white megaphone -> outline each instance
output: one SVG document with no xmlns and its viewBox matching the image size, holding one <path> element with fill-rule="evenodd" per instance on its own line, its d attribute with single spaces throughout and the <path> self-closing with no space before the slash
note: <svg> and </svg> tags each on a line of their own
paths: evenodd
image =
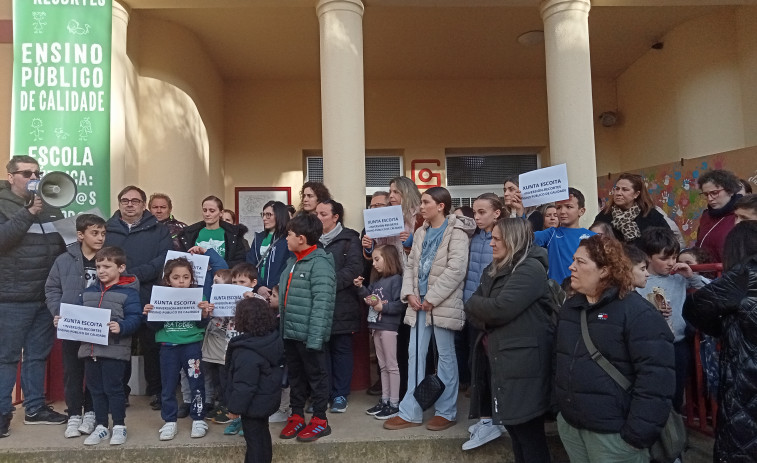
<svg viewBox="0 0 757 463">
<path fill-rule="evenodd" d="M 42 201 L 52 207 L 61 208 L 68 206 L 75 198 L 77 190 L 76 184 L 72 177 L 63 172 L 51 172 L 44 175 L 41 179 L 29 181 L 27 185 L 27 191 L 40 197 Z"/>
</svg>

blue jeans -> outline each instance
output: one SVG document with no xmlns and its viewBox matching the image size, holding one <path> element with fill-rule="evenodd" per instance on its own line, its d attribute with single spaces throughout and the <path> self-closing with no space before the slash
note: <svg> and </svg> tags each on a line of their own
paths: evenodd
<svg viewBox="0 0 757 463">
<path fill-rule="evenodd" d="M 329 369 L 330 387 L 330 400 L 340 396 L 349 397 L 353 370 L 353 353 L 352 346 L 353 338 L 352 334 L 342 334 L 334 335 L 332 334 L 327 345 L 327 353 L 329 360 L 327 364 Z"/>
<path fill-rule="evenodd" d="M 24 406 L 27 414 L 32 414 L 45 405 L 44 382 L 47 358 L 52 348 L 55 337 L 55 330 L 53 325 L 52 316 L 44 302 L 16 302 L 10 303 L 0 302 L 0 414 L 6 414 L 13 411 L 11 394 L 16 380 L 18 363 L 23 349 L 24 355 L 21 371 L 21 387 L 24 394 Z"/>
<path fill-rule="evenodd" d="M 109 423 L 108 416 L 109 411 L 114 425 L 125 425 L 125 393 L 122 381 L 127 362 L 128 361 L 99 357 L 97 358 L 85 358 L 85 372 L 87 387 L 91 394 L 97 424 L 107 427 Z"/>
<path fill-rule="evenodd" d="M 445 386 L 445 390 L 435 404 L 435 415 L 454 422 L 456 418 L 456 406 L 459 383 L 457 361 L 454 344 L 455 332 L 444 328 L 425 326 L 426 312 L 422 311 L 417 311 L 416 327 L 411 327 L 410 340 L 408 351 L 408 380 L 407 391 L 400 404 L 399 416 L 406 421 L 420 423 L 423 419 L 423 411 L 418 404 L 413 395 L 416 386 L 425 376 L 426 358 L 433 329 L 436 345 L 439 355 L 438 370 L 437 374 Z M 418 341 L 418 370 L 416 373 L 416 345 Z"/>
<path fill-rule="evenodd" d="M 160 350 L 160 365 L 162 389 L 161 398 L 162 402 L 161 409 L 161 417 L 166 422 L 177 422 L 178 406 L 176 396 L 176 388 L 180 381 L 180 371 L 184 368 L 188 380 L 190 389 L 193 397 L 190 409 L 190 415 L 194 421 L 204 419 L 205 390 L 204 379 L 200 369 L 201 355 L 201 341 L 187 344 L 175 345 L 161 345 Z"/>
</svg>

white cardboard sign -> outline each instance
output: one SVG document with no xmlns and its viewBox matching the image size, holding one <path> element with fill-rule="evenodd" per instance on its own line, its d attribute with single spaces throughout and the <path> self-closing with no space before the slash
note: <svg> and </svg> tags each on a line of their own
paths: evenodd
<svg viewBox="0 0 757 463">
<path fill-rule="evenodd" d="M 401 206 L 398 205 L 364 210 L 364 218 L 365 234 L 373 239 L 398 235 L 404 231 L 404 219 Z"/>
<path fill-rule="evenodd" d="M 189 260 L 193 267 L 196 282 L 198 286 L 203 286 L 206 277 L 209 264 L 209 256 L 200 254 L 193 254 L 169 250 L 166 256 L 166 262 L 169 260 L 184 257 Z"/>
<path fill-rule="evenodd" d="M 235 314 L 235 310 L 237 302 L 242 299 L 245 292 L 252 291 L 252 289 L 244 286 L 229 284 L 213 284 L 210 298 L 210 302 L 214 304 L 213 317 L 233 317 Z"/>
<path fill-rule="evenodd" d="M 108 340 L 109 330 L 108 323 L 110 322 L 111 310 L 107 309 L 60 303 L 60 317 L 57 328 L 57 338 L 61 339 L 79 341 L 103 345 L 108 345 Z"/>
<path fill-rule="evenodd" d="M 203 293 L 203 288 L 175 288 L 155 285 L 153 287 L 150 302 L 154 307 L 148 314 L 147 321 L 197 321 L 201 320 L 201 310 L 197 305 L 202 301 Z"/>
<path fill-rule="evenodd" d="M 565 164 L 560 164 L 520 174 L 519 181 L 523 207 L 528 207 L 569 199 L 568 188 L 567 168 Z"/>
</svg>

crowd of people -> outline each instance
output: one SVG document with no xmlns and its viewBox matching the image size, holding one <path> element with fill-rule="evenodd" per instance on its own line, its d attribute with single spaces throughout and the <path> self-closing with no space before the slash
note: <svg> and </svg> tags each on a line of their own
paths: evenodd
<svg viewBox="0 0 757 463">
<path fill-rule="evenodd" d="M 247 462 L 271 462 L 270 423 L 283 423 L 279 438 L 309 442 L 332 433 L 327 414 L 347 412 L 354 364 L 353 339 L 366 321 L 376 354 L 379 380 L 370 389 L 380 400 L 364 413 L 383 422 L 383 429 L 395 431 L 423 425 L 427 375 L 434 372 L 444 386 L 435 398 L 426 428 L 438 432 L 457 424 L 460 393 L 470 397 L 468 417 L 477 419 L 462 450 L 471 450 L 509 433 L 516 462 L 550 462 L 544 420 L 556 419 L 561 440 L 572 462 L 645 462 L 672 409 L 682 411 L 684 385 L 691 366 L 691 329 L 698 329 L 720 341 L 720 368 L 714 368 L 719 406 L 714 461 L 751 461 L 757 453 L 757 409 L 751 399 L 757 365 L 754 360 L 757 276 L 757 197 L 728 170 L 707 171 L 697 181 L 707 203 L 694 246 L 682 250 L 680 230 L 655 207 L 640 175 L 625 173 L 617 179 L 610 200 L 587 229 L 578 224 L 586 210 L 583 192 L 569 187 L 568 199 L 536 208 L 523 206 L 517 177 L 504 179 L 502 197 L 493 192 L 480 195 L 471 206 L 453 210 L 450 192 L 439 186 L 421 192 L 408 177 L 393 178 L 387 190 L 373 193 L 368 208 L 401 206 L 405 229 L 399 235 L 376 239 L 344 225 L 344 208 L 321 182 L 302 185 L 299 209 L 272 200 L 260 211 L 264 229 L 247 238 L 247 230 L 215 195 L 201 201 L 202 221 L 188 225 L 173 218 L 171 197 L 128 186 L 118 193 L 118 210 L 107 220 L 89 213 L 76 216 L 77 242 L 67 246 L 51 224 L 63 215 L 26 191 L 26 183 L 41 176 L 36 159 L 17 155 L 7 164 L 8 180 L 0 185 L 0 401 L 0 438 L 9 436 L 13 410 L 11 395 L 22 350 L 21 376 L 25 424 L 65 424 L 65 438 L 85 436 L 84 445 L 125 443 L 132 345 L 139 345 L 150 404 L 164 419 L 157 439 L 172 440 L 179 431 L 178 420 L 191 417 L 191 438 L 205 437 L 209 422 L 225 424 L 224 434 L 242 434 L 247 443 Z M 110 309 L 108 345 L 62 340 L 66 414 L 58 412 L 44 402 L 45 365 L 61 318 L 61 303 Z M 209 256 L 199 320 L 150 322 L 152 287 L 197 288 L 193 264 L 185 257 L 165 260 L 169 250 Z M 214 284 L 240 285 L 244 294 L 233 317 L 215 315 L 210 296 Z M 690 266 L 710 262 L 723 262 L 723 276 L 699 274 Z M 596 349 L 631 385 L 624 388 L 597 362 Z"/>
</svg>

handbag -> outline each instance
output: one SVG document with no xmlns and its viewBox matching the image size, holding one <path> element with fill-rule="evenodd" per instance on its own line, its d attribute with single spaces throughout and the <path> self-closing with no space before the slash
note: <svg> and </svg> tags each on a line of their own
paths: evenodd
<svg viewBox="0 0 757 463">
<path fill-rule="evenodd" d="M 673 463 L 685 449 L 687 437 L 685 427 L 682 416 L 672 409 L 658 439 L 649 449 L 651 459 L 660 463 Z M 630 390 L 632 384 L 620 371 L 599 352 L 589 336 L 586 310 L 581 310 L 581 331 L 583 340 L 592 359 L 626 391 Z"/>
<path fill-rule="evenodd" d="M 423 411 L 433 406 L 445 390 L 445 385 L 437 375 L 438 361 L 438 354 L 435 343 L 435 340 L 431 340 L 434 354 L 434 373 L 426 376 L 416 387 L 413 393 L 415 399 Z M 416 318 L 416 382 L 418 377 L 418 366 L 419 320 Z M 431 319 L 431 323 L 432 331 L 434 325 L 432 312 L 429 312 Z"/>
</svg>

